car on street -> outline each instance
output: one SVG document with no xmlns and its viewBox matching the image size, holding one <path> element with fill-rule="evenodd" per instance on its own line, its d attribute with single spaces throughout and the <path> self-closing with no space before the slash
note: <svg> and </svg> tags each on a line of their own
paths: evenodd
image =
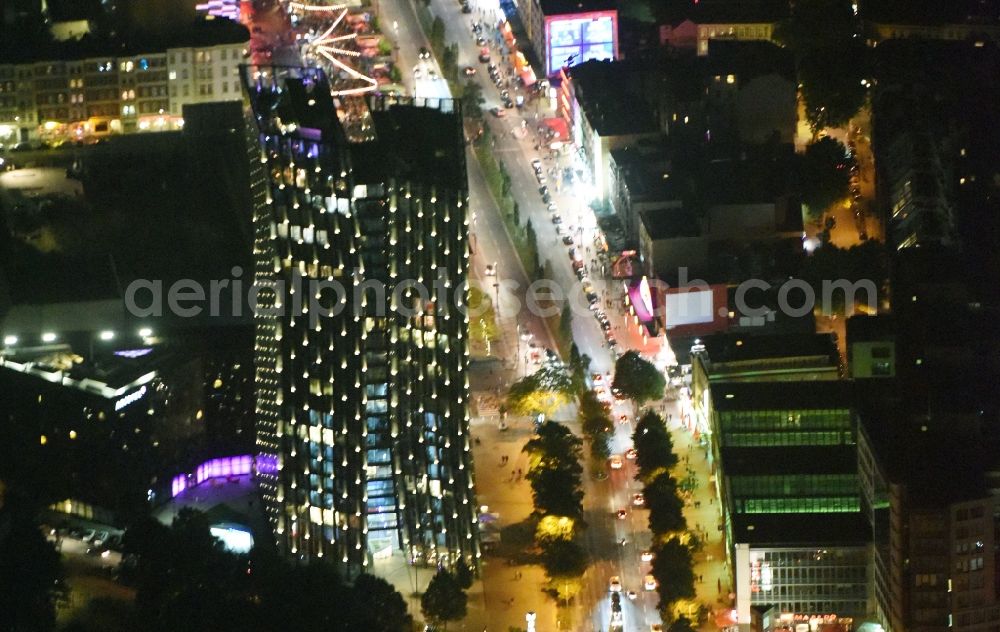
<svg viewBox="0 0 1000 632">
<path fill-rule="evenodd" d="M 545 196 L 543 195 L 548 195 L 549 193 L 548 187 L 544 185 L 541 185 L 538 190 L 540 195 Z"/>
<path fill-rule="evenodd" d="M 474 67 L 470 66 L 465 66 L 463 70 L 464 74 L 467 76 L 472 76 L 476 74 L 478 70 Z"/>
<path fill-rule="evenodd" d="M 472 9 L 468 2 L 464 2 L 461 6 L 461 12 L 464 14 L 470 14 L 472 11 Z"/>
<path fill-rule="evenodd" d="M 508 98 L 502 99 L 502 101 L 504 108 L 509 109 L 513 108 L 513 103 L 510 99 L 509 96 Z"/>
<path fill-rule="evenodd" d="M 484 37 L 480 36 L 476 38 L 476 44 L 481 47 L 485 47 L 487 45 L 487 41 Z"/>
<path fill-rule="evenodd" d="M 502 118 L 506 116 L 506 111 L 497 107 L 495 107 L 490 110 L 494 117 L 498 118 Z"/>
<path fill-rule="evenodd" d="M 645 505 L 645 501 L 643 493 L 635 493 L 632 498 L 632 502 L 633 506 L 637 506 L 637 507 Z"/>
<path fill-rule="evenodd" d="M 430 54 L 429 50 L 425 47 L 420 47 L 418 55 L 420 60 L 426 60 L 430 58 Z"/>
<path fill-rule="evenodd" d="M 616 512 L 616 516 L 619 520 L 623 520 L 627 517 L 628 513 L 626 509 L 625 508 L 621 508 Z"/>
<path fill-rule="evenodd" d="M 650 632 L 663 632 L 663 629 L 662 624 L 657 623 L 653 623 L 650 627 Z"/>
<path fill-rule="evenodd" d="M 609 592 L 621 592 L 622 588 L 621 581 L 619 576 L 612 576 L 609 581 Z"/>
<path fill-rule="evenodd" d="M 611 469 L 621 469 L 623 466 L 623 461 L 621 455 L 612 455 L 609 460 L 610 465 Z"/>
<path fill-rule="evenodd" d="M 562 223 L 562 219 L 560 215 L 558 214 L 552 214 L 551 219 L 552 223 L 557 225 Z"/>
<path fill-rule="evenodd" d="M 545 204 L 549 204 L 552 203 L 552 199 L 550 195 L 547 193 L 542 195 L 542 199 Z"/>
<path fill-rule="evenodd" d="M 496 270 L 494 264 L 488 264 L 485 268 L 485 273 L 484 271 L 485 276 L 496 276 Z"/>
<path fill-rule="evenodd" d="M 629 448 L 625 453 L 625 458 L 629 460 L 633 460 L 636 459 L 637 455 L 637 450 L 634 448 Z"/>
<path fill-rule="evenodd" d="M 547 178 L 543 175 L 539 173 L 536 173 L 536 178 L 539 184 L 543 184 L 543 185 L 547 182 Z"/>
<path fill-rule="evenodd" d="M 531 161 L 531 164 L 533 168 L 537 171 L 543 170 L 542 169 L 542 162 L 541 160 L 536 158 Z"/>
<path fill-rule="evenodd" d="M 596 385 L 604 383 L 604 375 L 600 373 L 592 373 L 591 378 L 592 382 Z"/>
<path fill-rule="evenodd" d="M 637 595 L 638 596 L 636 592 L 632 590 L 631 590 L 626 593 L 629 600 L 633 600 L 637 599 Z"/>
<path fill-rule="evenodd" d="M 489 48 L 485 47 L 481 47 L 479 55 L 479 61 L 483 63 L 488 63 L 490 60 Z"/>
<path fill-rule="evenodd" d="M 549 203 L 547 207 L 547 208 L 550 213 L 557 212 L 558 212 L 558 206 L 554 203 Z"/>
<path fill-rule="evenodd" d="M 562 242 L 566 245 L 571 245 L 575 242 L 572 236 L 567 234 L 568 235 L 563 235 L 562 240 Z"/>
<path fill-rule="evenodd" d="M 627 414 L 621 414 L 619 417 L 619 423 L 621 424 L 625 424 L 629 423 L 629 418 Z"/>
<path fill-rule="evenodd" d="M 482 32 L 482 25 L 480 22 L 477 22 L 473 23 L 472 29 L 474 33 L 478 34 Z"/>
<path fill-rule="evenodd" d="M 653 575 L 645 575 L 644 582 L 643 586 L 646 591 L 652 591 L 657 589 L 657 583 Z"/>
<path fill-rule="evenodd" d="M 640 556 L 641 561 L 644 562 L 651 562 L 653 558 L 653 555 L 651 551 L 643 551 Z"/>
</svg>

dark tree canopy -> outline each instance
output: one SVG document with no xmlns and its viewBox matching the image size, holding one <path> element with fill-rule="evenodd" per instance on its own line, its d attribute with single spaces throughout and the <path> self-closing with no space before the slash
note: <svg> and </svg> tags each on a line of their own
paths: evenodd
<svg viewBox="0 0 1000 632">
<path fill-rule="evenodd" d="M 523 450 L 529 455 L 529 465 L 526 477 L 531 485 L 535 509 L 538 514 L 566 516 L 576 519 L 582 516 L 582 467 L 580 463 L 582 456 L 582 442 L 565 426 L 556 422 L 547 421 L 539 428 L 537 436 L 527 442 Z"/>
<path fill-rule="evenodd" d="M 466 615 L 468 597 L 452 574 L 445 570 L 440 570 L 432 579 L 425 592 L 421 597 L 421 609 L 425 619 L 436 624 L 447 625 L 448 622 L 462 619 Z"/>
<path fill-rule="evenodd" d="M 674 603 L 682 599 L 689 599 L 695 596 L 693 565 L 690 550 L 676 538 L 672 538 L 653 549 L 654 556 L 651 573 L 658 583 L 659 600 L 658 609 L 663 613 L 668 612 Z"/>
<path fill-rule="evenodd" d="M 663 374 L 654 365 L 643 358 L 636 351 L 628 351 L 616 361 L 613 386 L 640 405 L 647 401 L 660 399 L 663 395 L 666 384 Z"/>
<path fill-rule="evenodd" d="M 849 188 L 850 174 L 850 162 L 846 156 L 846 147 L 833 137 L 825 137 L 807 146 L 801 162 L 801 174 L 802 200 L 809 208 L 810 213 L 817 217 L 821 216 L 830 205 L 846 196 Z"/>
<path fill-rule="evenodd" d="M 667 473 L 662 473 L 645 486 L 643 493 L 646 505 L 649 510 L 649 526 L 653 534 L 658 536 L 673 532 L 683 531 L 686 527 L 686 521 L 683 515 L 683 503 L 678 494 L 677 481 Z"/>
<path fill-rule="evenodd" d="M 640 417 L 633 434 L 633 444 L 637 453 L 636 457 L 638 472 L 637 477 L 647 482 L 651 481 L 660 474 L 668 471 L 677 464 L 678 459 L 673 450 L 672 439 L 661 416 L 652 411 L 647 411 Z"/>
<path fill-rule="evenodd" d="M 55 628 L 55 604 L 61 593 L 62 565 L 59 555 L 41 533 L 33 506 L 8 493 L 6 482 L 0 477 L 0 630 L 18 632 L 45 632 Z"/>
<path fill-rule="evenodd" d="M 554 539 L 546 543 L 542 550 L 541 559 L 549 578 L 564 577 L 579 577 L 586 571 L 588 563 L 587 551 L 573 540 L 566 540 Z"/>
</svg>

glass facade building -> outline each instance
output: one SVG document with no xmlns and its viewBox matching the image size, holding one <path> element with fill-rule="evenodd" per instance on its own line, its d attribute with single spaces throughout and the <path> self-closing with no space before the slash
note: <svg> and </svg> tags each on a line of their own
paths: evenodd
<svg viewBox="0 0 1000 632">
<path fill-rule="evenodd" d="M 780 614 L 849 620 L 869 613 L 869 558 L 870 532 L 861 513 L 856 432 L 849 383 L 839 381 L 719 382 L 711 384 L 710 414 L 712 446 L 718 466 L 716 480 L 725 511 L 724 527 L 735 565 L 738 622 L 749 622 L 751 606 L 776 606 Z"/>
<path fill-rule="evenodd" d="M 280 548 L 301 559 L 336 556 L 349 574 L 367 571 L 374 561 L 400 555 L 410 564 L 477 563 L 479 548 L 469 435 L 467 319 L 462 309 L 468 258 L 467 183 L 460 112 L 452 101 L 428 103 L 373 96 L 366 100 L 335 101 L 324 73 L 314 68 L 247 67 L 244 71 L 260 153 L 252 159 L 264 186 L 258 191 L 255 212 L 258 479 Z"/>
</svg>

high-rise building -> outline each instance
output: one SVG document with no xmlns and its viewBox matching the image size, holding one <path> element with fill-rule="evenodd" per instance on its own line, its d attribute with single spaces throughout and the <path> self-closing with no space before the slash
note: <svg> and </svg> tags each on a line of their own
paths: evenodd
<svg viewBox="0 0 1000 632">
<path fill-rule="evenodd" d="M 419 101 L 373 96 L 368 100 L 334 101 L 326 75 L 316 68 L 249 67 L 244 71 L 261 152 L 252 159 L 260 170 L 255 202 L 257 309 L 256 373 L 257 383 L 258 480 L 281 550 L 300 559 L 336 557 L 351 575 L 395 559 L 411 564 L 475 563 L 479 549 L 469 436 L 467 316 L 461 311 L 468 260 L 467 182 L 460 110 L 452 100 Z"/>
</svg>

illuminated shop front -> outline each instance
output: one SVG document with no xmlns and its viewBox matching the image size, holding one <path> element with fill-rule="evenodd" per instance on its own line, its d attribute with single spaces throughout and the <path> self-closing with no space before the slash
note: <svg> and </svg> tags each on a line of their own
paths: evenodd
<svg viewBox="0 0 1000 632">
<path fill-rule="evenodd" d="M 772 622 L 771 629 L 793 632 L 817 632 L 821 630 L 836 630 L 830 626 L 845 626 L 843 630 L 850 630 L 852 620 L 865 617 L 870 605 L 868 582 L 868 549 L 860 541 L 853 545 L 845 544 L 816 547 L 783 547 L 744 543 L 736 545 L 736 569 L 737 619 L 739 623 L 749 623 L 751 607 L 773 606 L 779 614 L 777 622 Z"/>
</svg>

